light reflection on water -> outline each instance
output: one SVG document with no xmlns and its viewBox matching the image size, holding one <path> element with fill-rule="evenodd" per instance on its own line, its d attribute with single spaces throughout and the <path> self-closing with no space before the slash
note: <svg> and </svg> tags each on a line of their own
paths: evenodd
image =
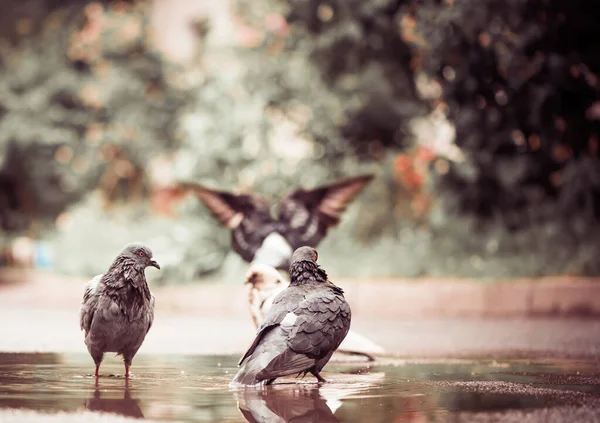
<svg viewBox="0 0 600 423">
<path fill-rule="evenodd" d="M 0 408 L 17 408 L 48 412 L 64 411 L 69 412 L 88 411 L 117 413 L 126 417 L 194 422 L 391 422 L 438 421 L 458 412 L 487 412 L 530 409 L 561 405 L 597 404 L 600 393 L 597 365 L 591 362 L 565 361 L 554 363 L 530 363 L 523 361 L 495 362 L 491 361 L 419 362 L 392 361 L 375 364 L 330 364 L 323 375 L 331 382 L 319 388 L 309 375 L 302 381 L 282 378 L 280 383 L 265 389 L 229 390 L 228 384 L 236 369 L 236 356 L 137 356 L 132 367 L 133 377 L 128 384 L 122 376 L 123 368 L 120 360 L 107 356 L 101 368 L 101 375 L 97 387 L 92 376 L 93 361 L 85 354 L 0 354 Z"/>
</svg>

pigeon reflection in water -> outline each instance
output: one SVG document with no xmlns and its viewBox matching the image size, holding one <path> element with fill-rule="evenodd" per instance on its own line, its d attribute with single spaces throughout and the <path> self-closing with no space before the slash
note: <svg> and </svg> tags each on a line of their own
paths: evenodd
<svg viewBox="0 0 600 423">
<path fill-rule="evenodd" d="M 278 203 L 278 211 L 276 219 L 271 214 L 271 205 L 265 198 L 253 193 L 236 194 L 229 192 L 216 190 L 196 183 L 179 183 L 179 190 L 183 192 L 192 192 L 200 199 L 222 226 L 232 230 L 232 249 L 248 262 L 258 262 L 268 264 L 281 270 L 288 271 L 292 252 L 302 246 L 317 247 L 330 229 L 338 224 L 345 209 L 375 176 L 364 175 L 309 189 L 298 189 L 284 196 Z"/>
<path fill-rule="evenodd" d="M 120 415 L 140 419 L 144 419 L 143 413 L 139 405 L 140 401 L 132 398 L 129 390 L 127 384 L 123 392 L 123 398 L 101 398 L 101 391 L 97 388 L 95 389 L 93 397 L 86 400 L 85 403 L 85 408 L 90 411 L 119 414 Z M 105 392 L 104 395 L 107 396 L 111 392 Z"/>
<path fill-rule="evenodd" d="M 265 423 L 301 423 L 337 422 L 341 421 L 334 414 L 343 404 L 344 399 L 364 392 L 383 382 L 386 374 L 382 372 L 369 373 L 369 367 L 361 367 L 332 375 L 332 383 L 328 385 L 323 385 L 316 389 L 307 382 L 299 382 L 295 379 L 291 379 L 272 386 L 268 389 L 260 389 L 236 388 L 232 393 L 238 404 L 239 409 L 248 422 Z"/>
<path fill-rule="evenodd" d="M 233 392 L 239 409 L 247 421 L 251 423 L 285 423 L 292 422 L 315 423 L 336 423 L 340 422 L 326 401 L 320 394 L 318 389 L 294 388 L 296 389 L 272 389 L 266 390 L 246 389 Z"/>
</svg>

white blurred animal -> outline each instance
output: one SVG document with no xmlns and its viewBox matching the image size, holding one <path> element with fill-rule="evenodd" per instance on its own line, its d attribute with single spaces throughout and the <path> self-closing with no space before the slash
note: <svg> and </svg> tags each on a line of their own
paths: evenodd
<svg viewBox="0 0 600 423">
<path fill-rule="evenodd" d="M 246 279 L 245 283 L 249 285 L 249 306 L 254 325 L 257 329 L 262 323 L 266 314 L 271 307 L 274 299 L 277 295 L 288 286 L 289 282 L 283 279 L 282 275 L 272 266 L 260 263 L 252 263 L 246 275 Z M 337 352 L 352 355 L 361 355 L 366 357 L 370 361 L 374 361 L 374 355 L 378 354 L 382 354 L 386 351 L 380 346 L 354 331 L 350 330 L 346 337 L 337 350 Z"/>
</svg>

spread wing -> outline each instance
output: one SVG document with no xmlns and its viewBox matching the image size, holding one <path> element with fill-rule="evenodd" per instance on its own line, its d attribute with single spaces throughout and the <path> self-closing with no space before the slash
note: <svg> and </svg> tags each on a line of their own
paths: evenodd
<svg viewBox="0 0 600 423">
<path fill-rule="evenodd" d="M 374 177 L 374 175 L 365 175 L 351 178 L 308 190 L 299 189 L 281 199 L 279 203 L 279 220 L 287 225 L 288 230 L 286 237 L 294 250 L 303 245 L 316 246 L 326 234 L 328 229 L 338 224 L 343 213 L 347 207 Z"/>
<path fill-rule="evenodd" d="M 200 184 L 187 182 L 179 184 L 179 188 L 188 191 L 193 192 L 203 203 L 222 226 L 232 229 L 237 228 L 244 219 L 251 218 L 253 212 L 257 211 L 259 205 L 265 201 L 261 198 L 255 195 L 247 194 L 236 194 L 209 188 Z"/>
<path fill-rule="evenodd" d="M 84 288 L 84 294 L 80 309 L 80 328 L 85 331 L 86 335 L 90 329 L 96 307 L 98 301 L 98 297 L 96 294 L 99 282 L 103 275 L 101 274 L 88 281 Z"/>
<path fill-rule="evenodd" d="M 230 228 L 232 232 L 232 248 L 245 260 L 249 262 L 253 260 L 254 256 L 267 236 L 274 231 L 276 224 L 270 213 L 270 208 L 267 200 L 255 194 L 235 194 L 228 192 L 215 190 L 198 184 L 190 183 L 184 183 L 178 188 L 193 192 L 203 203 L 222 226 Z"/>
</svg>

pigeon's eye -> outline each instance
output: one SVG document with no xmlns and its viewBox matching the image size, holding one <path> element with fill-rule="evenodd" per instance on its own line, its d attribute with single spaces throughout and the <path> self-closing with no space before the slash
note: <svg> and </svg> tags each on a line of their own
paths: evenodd
<svg viewBox="0 0 600 423">
<path fill-rule="evenodd" d="M 140 257 L 145 257 L 146 254 L 142 251 L 139 251 L 138 254 Z"/>
</svg>

